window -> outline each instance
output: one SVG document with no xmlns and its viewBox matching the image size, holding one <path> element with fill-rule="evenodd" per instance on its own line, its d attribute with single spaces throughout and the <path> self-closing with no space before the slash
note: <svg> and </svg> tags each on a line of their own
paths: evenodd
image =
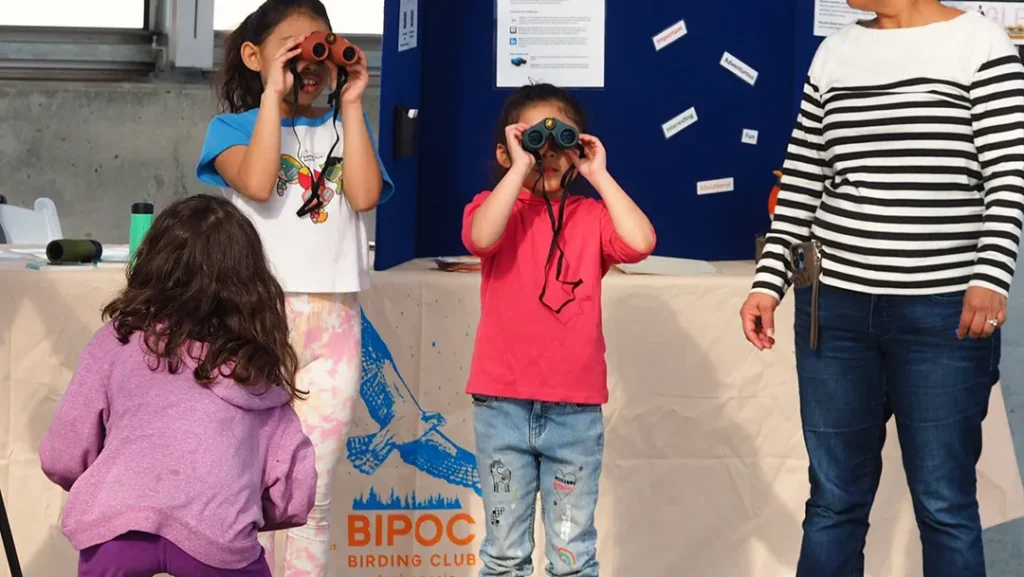
<svg viewBox="0 0 1024 577">
<path fill-rule="evenodd" d="M 0 11 L 0 26 L 78 27 L 93 28 L 142 29 L 146 27 L 145 17 L 145 0 L 0 0 L 4 7 Z"/>
<path fill-rule="evenodd" d="M 340 34 L 363 35 L 381 35 L 383 30 L 383 22 L 384 0 L 322 0 L 326 8 L 335 32 Z M 233 30 L 248 15 L 255 10 L 264 0 L 215 0 L 214 9 L 214 30 Z M 86 2 L 84 0 L 67 0 L 72 1 Z"/>
</svg>

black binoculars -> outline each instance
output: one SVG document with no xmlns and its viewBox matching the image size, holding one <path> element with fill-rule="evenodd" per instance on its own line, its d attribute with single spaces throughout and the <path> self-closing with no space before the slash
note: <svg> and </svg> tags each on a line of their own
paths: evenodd
<svg viewBox="0 0 1024 577">
<path fill-rule="evenodd" d="M 579 140 L 579 135 L 576 129 L 555 118 L 547 118 L 531 127 L 524 132 L 522 138 L 522 145 L 524 150 L 535 155 L 539 154 L 547 141 L 551 139 L 555 147 L 561 149 L 577 148 L 582 150 Z"/>
</svg>

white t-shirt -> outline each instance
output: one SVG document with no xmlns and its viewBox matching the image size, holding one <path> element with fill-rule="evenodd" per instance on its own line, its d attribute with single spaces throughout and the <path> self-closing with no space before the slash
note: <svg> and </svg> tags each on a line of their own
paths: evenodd
<svg viewBox="0 0 1024 577">
<path fill-rule="evenodd" d="M 328 168 L 320 192 L 324 204 L 321 209 L 301 217 L 296 214 L 310 194 L 310 185 L 324 169 L 325 160 L 336 138 L 341 137 L 331 156 L 342 159 L 344 135 L 340 118 L 337 122 L 337 135 L 332 124 L 333 110 L 318 118 L 295 118 L 293 131 L 291 118 L 282 119 L 281 157 L 276 186 L 267 202 L 256 202 L 231 189 L 217 172 L 214 163 L 218 155 L 232 146 L 249 144 L 259 109 L 254 109 L 243 113 L 218 115 L 212 118 L 197 169 L 198 180 L 218 187 L 251 220 L 260 235 L 271 267 L 284 290 L 293 293 L 344 293 L 365 290 L 369 284 L 369 247 L 363 215 L 353 210 L 343 193 L 344 163 Z M 380 202 L 386 201 L 393 191 L 391 179 L 381 164 L 384 186 Z"/>
</svg>

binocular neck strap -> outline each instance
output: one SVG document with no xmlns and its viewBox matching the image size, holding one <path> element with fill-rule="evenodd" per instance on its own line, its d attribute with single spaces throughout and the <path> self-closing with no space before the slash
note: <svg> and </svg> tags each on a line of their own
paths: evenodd
<svg viewBox="0 0 1024 577">
<path fill-rule="evenodd" d="M 326 155 L 324 166 L 317 177 L 312 181 L 310 188 L 310 196 L 297 211 L 297 216 L 301 218 L 322 207 L 323 203 L 320 191 L 324 181 L 327 170 L 333 162 L 332 155 L 335 149 L 341 140 L 337 127 L 337 121 L 341 111 L 340 108 L 341 104 L 340 93 L 348 78 L 347 70 L 339 66 L 335 87 L 328 97 L 328 103 L 333 107 L 332 124 L 337 137 Z M 301 152 L 301 143 L 296 128 L 296 119 L 299 96 L 300 77 L 296 59 L 289 61 L 289 69 L 293 76 L 293 106 L 291 122 L 293 132 L 295 136 L 299 152 Z M 299 162 L 301 162 L 301 154 L 298 154 Z"/>
</svg>

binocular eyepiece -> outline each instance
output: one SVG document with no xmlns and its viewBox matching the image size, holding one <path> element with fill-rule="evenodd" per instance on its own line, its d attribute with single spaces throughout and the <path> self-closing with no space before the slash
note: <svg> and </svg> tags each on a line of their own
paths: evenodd
<svg viewBox="0 0 1024 577">
<path fill-rule="evenodd" d="M 312 62 L 330 61 L 340 68 L 353 64 L 359 55 L 353 44 L 333 33 L 327 32 L 315 32 L 305 39 L 301 46 L 301 53 L 298 58 L 303 61 Z"/>
<path fill-rule="evenodd" d="M 578 130 L 555 118 L 547 118 L 524 131 L 522 138 L 522 145 L 525 151 L 534 154 L 538 154 L 548 140 L 552 140 L 554 147 L 561 149 L 567 149 L 580 147 Z"/>
</svg>

